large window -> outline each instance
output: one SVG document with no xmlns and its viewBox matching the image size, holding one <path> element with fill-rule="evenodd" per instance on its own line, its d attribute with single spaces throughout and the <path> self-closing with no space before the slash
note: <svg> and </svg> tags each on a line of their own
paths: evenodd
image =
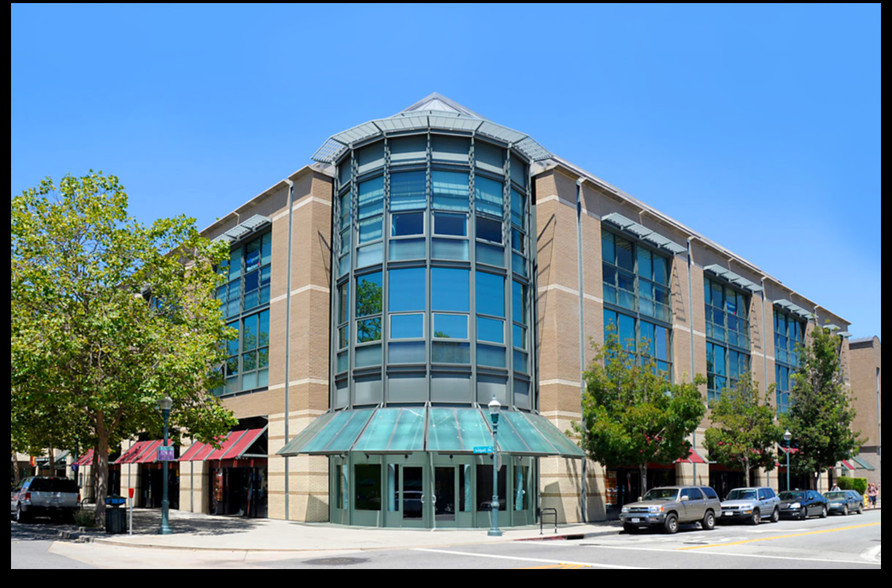
<svg viewBox="0 0 892 588">
<path fill-rule="evenodd" d="M 248 240 L 232 248 L 228 262 L 219 266 L 218 271 L 227 277 L 227 283 L 217 288 L 217 296 L 228 325 L 238 331 L 237 337 L 226 344 L 228 356 L 223 368 L 224 385 L 213 392 L 217 395 L 266 388 L 268 381 L 269 338 L 269 313 L 271 242 L 271 233 L 267 232 L 262 235 Z"/>
<path fill-rule="evenodd" d="M 782 413 L 787 411 L 790 405 L 790 393 L 792 386 L 792 380 L 791 375 L 799 368 L 799 355 L 797 346 L 803 343 L 805 322 L 775 308 L 774 313 L 775 370 L 776 394 L 776 404 L 778 412 Z"/>
<path fill-rule="evenodd" d="M 530 207 L 527 165 L 507 149 L 476 138 L 433 134 L 395 136 L 349 151 L 338 164 L 333 257 L 339 261 L 332 289 L 332 338 L 334 394 L 340 404 L 360 402 L 362 378 L 373 378 L 383 391 L 366 394 L 368 401 L 411 402 L 422 401 L 469 402 L 485 394 L 487 403 L 494 393 L 507 400 L 505 391 L 510 389 L 523 398 L 523 408 L 533 407 L 530 381 L 534 373 L 531 326 L 534 319 L 530 297 L 535 296 L 531 267 Z"/>
<path fill-rule="evenodd" d="M 644 246 L 606 230 L 602 230 L 602 256 L 605 335 L 607 325 L 613 325 L 624 349 L 640 358 L 647 354 L 655 360 L 657 370 L 671 378 L 671 337 L 670 288 L 669 283 L 670 259 Z M 645 343 L 646 347 L 641 347 L 641 341 Z"/>
<path fill-rule="evenodd" d="M 749 320 L 748 316 L 749 296 L 727 284 L 707 278 L 704 283 L 707 347 L 707 399 L 710 404 L 719 398 L 723 389 L 735 387 L 740 377 L 750 369 L 749 338 Z"/>
</svg>

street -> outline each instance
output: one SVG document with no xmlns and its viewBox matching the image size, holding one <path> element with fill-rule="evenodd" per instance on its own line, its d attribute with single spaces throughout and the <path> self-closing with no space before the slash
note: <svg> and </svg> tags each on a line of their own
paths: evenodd
<svg viewBox="0 0 892 588">
<path fill-rule="evenodd" d="M 703 531 L 696 525 L 683 525 L 677 534 L 612 532 L 574 540 L 530 540 L 489 543 L 482 536 L 480 544 L 418 548 L 284 551 L 162 549 L 80 542 L 59 537 L 59 531 L 66 525 L 11 523 L 11 569 L 59 569 L 98 568 L 115 569 L 163 568 L 346 569 L 555 569 L 578 568 L 605 569 L 881 569 L 881 510 L 868 511 L 858 515 L 763 523 L 756 527 L 737 524 L 719 525 L 712 531 Z"/>
</svg>

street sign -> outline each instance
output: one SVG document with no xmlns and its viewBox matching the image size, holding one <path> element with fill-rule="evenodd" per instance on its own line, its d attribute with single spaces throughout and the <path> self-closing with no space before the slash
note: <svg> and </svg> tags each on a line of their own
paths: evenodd
<svg viewBox="0 0 892 588">
<path fill-rule="evenodd" d="M 174 461 L 174 446 L 162 446 L 158 448 L 158 461 Z"/>
<path fill-rule="evenodd" d="M 472 448 L 474 454 L 489 454 L 493 452 L 493 446 L 476 446 Z"/>
</svg>

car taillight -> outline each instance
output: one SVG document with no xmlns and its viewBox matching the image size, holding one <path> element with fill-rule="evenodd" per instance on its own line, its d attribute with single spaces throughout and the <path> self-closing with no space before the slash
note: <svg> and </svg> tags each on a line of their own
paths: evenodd
<svg viewBox="0 0 892 588">
<path fill-rule="evenodd" d="M 77 497 L 77 503 L 80 504 L 81 500 L 81 496 L 80 492 L 78 492 Z"/>
<path fill-rule="evenodd" d="M 29 502 L 31 497 L 31 493 L 30 492 L 26 492 L 24 496 L 24 500 Z"/>
</svg>

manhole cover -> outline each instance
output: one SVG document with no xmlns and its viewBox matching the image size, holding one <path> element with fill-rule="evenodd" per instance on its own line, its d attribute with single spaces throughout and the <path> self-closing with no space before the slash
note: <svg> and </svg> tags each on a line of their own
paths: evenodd
<svg viewBox="0 0 892 588">
<path fill-rule="evenodd" d="M 346 557 L 335 557 L 331 558 L 325 558 L 309 560 L 306 563 L 313 565 L 342 566 L 358 564 L 367 561 L 367 559 Z"/>
</svg>

